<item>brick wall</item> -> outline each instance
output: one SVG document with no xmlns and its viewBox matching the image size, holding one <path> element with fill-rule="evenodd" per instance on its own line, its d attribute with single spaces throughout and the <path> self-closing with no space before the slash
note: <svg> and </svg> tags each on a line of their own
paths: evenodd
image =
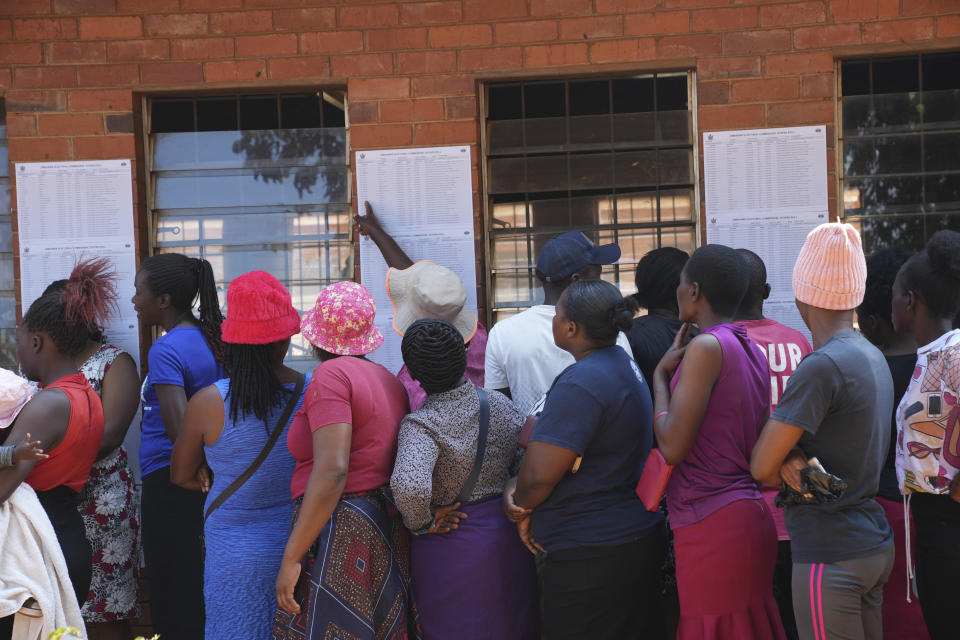
<svg viewBox="0 0 960 640">
<path fill-rule="evenodd" d="M 630 70 L 696 69 L 699 130 L 763 127 L 835 122 L 836 57 L 900 51 L 926 51 L 960 48 L 960 2 L 954 0 L 441 0 L 424 2 L 317 0 L 0 0 L 0 89 L 6 101 L 11 162 L 137 157 L 134 93 L 334 84 L 347 86 L 352 149 L 469 143 L 473 150 L 475 210 L 481 213 L 477 79 Z M 142 190 L 134 189 L 138 208 L 144 204 Z M 835 157 L 831 151 L 828 165 L 833 179 Z"/>
</svg>

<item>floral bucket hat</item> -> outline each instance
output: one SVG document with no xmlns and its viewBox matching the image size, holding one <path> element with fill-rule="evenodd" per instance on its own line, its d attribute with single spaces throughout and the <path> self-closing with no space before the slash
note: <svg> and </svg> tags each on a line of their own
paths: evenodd
<svg viewBox="0 0 960 640">
<path fill-rule="evenodd" d="M 384 337 L 374 324 L 376 305 L 371 295 L 363 285 L 349 281 L 342 281 L 330 285 L 322 289 L 314 307 L 302 316 L 301 333 L 313 345 L 325 351 L 339 355 L 366 355 L 376 350 L 383 343 Z"/>
</svg>

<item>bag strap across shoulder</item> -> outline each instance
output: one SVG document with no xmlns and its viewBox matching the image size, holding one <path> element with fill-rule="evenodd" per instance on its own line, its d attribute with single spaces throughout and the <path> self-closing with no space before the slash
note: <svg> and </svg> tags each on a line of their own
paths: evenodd
<svg viewBox="0 0 960 640">
<path fill-rule="evenodd" d="M 489 426 L 489 399 L 485 390 L 479 387 L 475 387 L 480 402 L 479 430 L 477 444 L 477 451 L 473 467 L 463 488 L 455 500 L 455 502 L 465 503 L 469 501 L 470 496 L 479 478 L 486 446 Z"/>
<path fill-rule="evenodd" d="M 238 490 L 257 471 L 274 447 L 284 427 L 289 420 L 294 410 L 305 385 L 305 375 L 300 373 L 292 395 L 288 401 L 280 417 L 263 448 L 251 465 L 226 488 L 213 502 L 206 511 L 204 521 L 208 519 L 213 512 Z"/>
</svg>

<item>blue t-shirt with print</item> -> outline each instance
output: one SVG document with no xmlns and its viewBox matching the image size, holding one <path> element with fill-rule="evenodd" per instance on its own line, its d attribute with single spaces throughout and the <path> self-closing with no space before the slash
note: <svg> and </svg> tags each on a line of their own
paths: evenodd
<svg viewBox="0 0 960 640">
<path fill-rule="evenodd" d="M 188 400 L 200 389 L 209 385 L 226 376 L 214 358 L 203 332 L 199 327 L 176 327 L 159 338 L 150 349 L 148 356 L 149 371 L 143 382 L 141 393 L 142 406 L 141 441 L 139 451 L 142 476 L 169 465 L 173 444 L 167 435 L 162 418 L 157 394 L 154 385 L 165 384 L 183 387 Z"/>
<path fill-rule="evenodd" d="M 556 379 L 548 394 L 543 411 L 530 439 L 548 443 L 577 452 L 583 458 L 577 474 L 568 473 L 562 478 L 546 501 L 534 509 L 531 522 L 535 539 L 548 551 L 589 546 L 612 546 L 629 542 L 642 536 L 646 530 L 661 523 L 660 512 L 648 512 L 634 492 L 652 445 L 652 401 L 650 391 L 636 363 L 618 346 L 600 349 L 565 369 Z"/>
</svg>

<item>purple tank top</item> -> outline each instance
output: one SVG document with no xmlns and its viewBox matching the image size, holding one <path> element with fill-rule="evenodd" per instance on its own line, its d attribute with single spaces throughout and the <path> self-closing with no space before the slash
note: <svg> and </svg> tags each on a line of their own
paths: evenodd
<svg viewBox="0 0 960 640">
<path fill-rule="evenodd" d="M 768 365 L 761 349 L 749 339 L 744 327 L 721 322 L 702 333 L 712 335 L 719 341 L 722 352 L 722 368 L 711 393 L 701 427 L 687 456 L 673 471 L 667 489 L 670 525 L 673 529 L 698 522 L 722 507 L 740 499 L 759 499 L 761 495 L 750 473 L 750 455 L 769 412 L 770 380 Z M 682 362 L 671 382 L 671 393 L 677 385 Z"/>
</svg>

